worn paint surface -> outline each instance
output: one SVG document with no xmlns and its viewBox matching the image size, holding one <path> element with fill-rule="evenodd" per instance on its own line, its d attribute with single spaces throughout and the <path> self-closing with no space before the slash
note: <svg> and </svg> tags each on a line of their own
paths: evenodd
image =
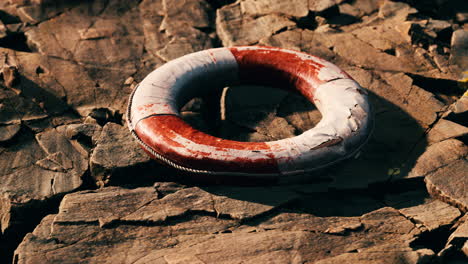
<svg viewBox="0 0 468 264">
<path fill-rule="evenodd" d="M 317 87 L 326 82 L 334 79 L 345 78 L 351 78 L 346 73 L 334 65 L 320 58 L 304 53 L 277 48 L 261 47 L 234 47 L 230 49 L 236 59 L 239 66 L 240 78 L 241 82 L 265 85 L 282 88 L 288 88 L 292 90 L 296 90 L 308 99 L 313 101 L 313 95 Z"/>
<path fill-rule="evenodd" d="M 368 140 L 372 127 L 372 118 L 366 92 L 346 73 L 334 65 L 320 58 L 303 53 L 278 48 L 260 47 L 235 47 L 212 49 L 190 54 L 170 62 L 154 71 L 144 79 L 136 89 L 130 103 L 129 112 L 129 127 L 151 150 L 183 168 L 202 170 L 206 170 L 210 173 L 248 175 L 286 175 L 303 173 L 326 166 L 348 157 L 354 153 Z M 317 126 L 296 137 L 269 142 L 239 142 L 213 137 L 195 129 L 184 122 L 179 116 L 178 110 L 185 101 L 203 93 L 235 83 L 255 83 L 282 87 L 298 91 L 315 104 L 322 114 L 322 119 Z"/>
</svg>

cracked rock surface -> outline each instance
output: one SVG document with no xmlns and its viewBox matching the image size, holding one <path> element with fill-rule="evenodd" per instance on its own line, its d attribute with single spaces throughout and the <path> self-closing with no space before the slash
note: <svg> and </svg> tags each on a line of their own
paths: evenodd
<svg viewBox="0 0 468 264">
<path fill-rule="evenodd" d="M 159 0 L 126 1 L 8 0 L 0 3 L 0 263 L 380 263 L 464 263 L 468 255 L 468 159 L 468 114 L 468 31 L 466 7 L 461 2 L 444 0 L 430 2 L 377 0 L 187 0 L 181 1 Z M 375 128 L 370 140 L 358 155 L 333 167 L 277 183 L 252 182 L 252 186 L 237 186 L 233 180 L 201 178 L 168 168 L 150 159 L 127 131 L 125 111 L 130 93 L 147 74 L 166 62 L 192 52 L 210 48 L 234 45 L 265 45 L 292 49 L 316 55 L 337 64 L 367 89 L 375 117 Z M 194 127 L 215 136 L 241 141 L 269 141 L 296 136 L 316 125 L 321 119 L 320 111 L 299 95 L 266 87 L 246 84 L 192 99 L 181 110 L 182 117 Z"/>
</svg>

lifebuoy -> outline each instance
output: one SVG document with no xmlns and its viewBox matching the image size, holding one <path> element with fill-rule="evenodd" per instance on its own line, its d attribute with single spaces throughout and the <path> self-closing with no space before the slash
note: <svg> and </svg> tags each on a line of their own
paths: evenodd
<svg viewBox="0 0 468 264">
<path fill-rule="evenodd" d="M 346 73 L 333 64 L 320 58 L 303 53 L 285 49 L 269 47 L 250 46 L 210 49 L 186 55 L 169 62 L 150 73 L 133 91 L 128 105 L 127 118 L 129 129 L 142 146 L 152 157 L 178 169 L 196 173 L 242 176 L 278 177 L 304 173 L 324 167 L 349 157 L 356 153 L 368 139 L 372 129 L 373 123 L 366 91 Z M 316 105 L 322 115 L 321 121 L 313 128 L 296 137 L 267 142 L 240 142 L 218 138 L 204 133 L 193 128 L 182 120 L 178 110 L 190 99 L 223 87 L 240 83 L 259 84 L 276 86 L 296 90 Z"/>
</svg>

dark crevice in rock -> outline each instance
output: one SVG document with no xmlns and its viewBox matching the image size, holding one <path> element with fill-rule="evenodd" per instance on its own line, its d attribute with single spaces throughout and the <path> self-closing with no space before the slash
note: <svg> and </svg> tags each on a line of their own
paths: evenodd
<svg viewBox="0 0 468 264">
<path fill-rule="evenodd" d="M 309 12 L 307 15 L 307 16 L 293 19 L 293 20 L 298 28 L 303 29 L 315 30 L 316 29 L 318 25 L 315 19 L 315 15 L 314 12 L 310 12 L 309 10 Z"/>
<path fill-rule="evenodd" d="M 97 186 L 95 180 L 92 178 L 90 169 L 88 167 L 88 170 L 83 174 L 81 178 L 82 180 L 82 185 L 75 191 L 86 190 L 92 190 L 97 189 Z"/>
<path fill-rule="evenodd" d="M 110 122 L 122 125 L 122 116 L 124 115 L 117 111 L 114 112 L 107 108 L 97 108 L 92 110 L 89 114 L 89 116 L 95 119 L 100 126 L 104 126 L 106 123 Z M 97 88 L 98 87 L 99 83 L 96 83 Z"/>
<path fill-rule="evenodd" d="M 452 224 L 448 225 L 445 225 L 431 231 L 427 231 L 422 233 L 413 241 L 412 241 L 410 245 L 413 249 L 428 248 L 432 250 L 436 253 L 440 252 L 445 247 L 449 237 L 451 233 Z"/>
<path fill-rule="evenodd" d="M 384 50 L 382 51 L 390 55 L 395 56 L 396 54 L 396 53 L 395 49 L 386 49 L 388 50 Z"/>
<path fill-rule="evenodd" d="M 468 7 L 464 1 L 429 1 L 407 0 L 396 0 L 396 2 L 404 2 L 417 9 L 420 15 L 421 15 L 435 19 L 442 19 L 446 20 L 454 18 L 456 13 L 463 12 L 468 12 Z"/>
<path fill-rule="evenodd" d="M 454 114 L 456 113 L 450 112 L 449 112 L 447 116 L 444 116 L 444 119 L 457 123 L 462 124 L 466 124 L 467 121 L 465 120 L 468 120 L 468 111 L 465 111 L 465 112 Z M 467 140 L 466 142 L 468 136 L 466 136 L 464 137 L 458 138 L 466 144 L 467 144 Z"/>
<path fill-rule="evenodd" d="M 361 20 L 360 19 L 350 15 L 346 14 L 339 14 L 341 15 L 334 16 L 330 18 L 327 19 L 327 23 L 336 26 L 342 26 L 351 24 L 359 22 L 361 22 Z"/>
<path fill-rule="evenodd" d="M 240 220 L 240 225 L 256 226 L 280 214 L 285 211 L 294 211 L 294 205 L 297 204 L 299 199 L 294 199 L 283 204 L 276 206 L 269 210 L 251 217 L 245 218 Z"/>
<path fill-rule="evenodd" d="M 2 47 L 24 52 L 31 52 L 32 50 L 28 45 L 27 37 L 26 36 L 23 32 L 18 32 L 20 33 L 12 33 L 8 34 L 5 38 L 0 39 L 0 47 Z"/>
<path fill-rule="evenodd" d="M 450 103 L 454 102 L 449 97 L 459 97 L 463 94 L 464 90 L 459 87 L 457 81 L 452 80 L 444 79 L 431 78 L 415 74 L 407 73 L 413 80 L 413 84 L 435 95 L 437 99 L 445 103 Z"/>
<path fill-rule="evenodd" d="M 240 224 L 255 226 L 285 211 L 290 212 L 294 212 L 309 213 L 318 216 L 328 217 L 331 216 L 341 216 L 345 217 L 354 216 L 360 216 L 364 214 L 383 207 L 388 206 L 384 201 L 384 196 L 399 194 L 417 190 L 425 190 L 424 181 L 420 178 L 417 179 L 407 179 L 390 183 L 372 184 L 369 188 L 342 190 L 330 189 L 325 192 L 320 192 L 304 194 L 300 197 L 278 206 L 264 213 L 248 218 L 242 220 Z M 413 205 L 418 205 L 424 203 L 424 199 L 430 196 L 424 191 L 420 197 L 412 202 Z M 327 201 L 325 206 L 323 200 Z"/>
<path fill-rule="evenodd" d="M 176 193 L 176 192 L 189 187 L 187 187 L 187 186 L 173 182 L 163 182 L 157 181 L 153 186 L 155 189 L 156 194 L 157 192 L 157 197 L 158 199 L 162 199 L 166 196 L 170 194 Z"/>
<path fill-rule="evenodd" d="M 44 217 L 50 214 L 54 214 L 58 212 L 58 209 L 62 199 L 65 194 L 60 194 L 41 201 L 35 200 L 17 207 L 12 208 L 11 216 L 15 218 L 15 222 L 5 231 L 0 241 L 0 259 L 0 263 L 11 263 L 14 251 L 26 234 L 32 232 Z"/>
<path fill-rule="evenodd" d="M 443 249 L 448 238 L 450 234 L 449 231 L 449 226 L 445 226 L 434 230 L 430 232 L 426 232 L 422 233 L 419 237 L 410 244 L 411 247 L 415 249 L 424 248 L 428 248 L 434 251 L 434 252 L 438 252 Z"/>
<path fill-rule="evenodd" d="M 21 126 L 19 130 L 14 136 L 9 139 L 4 141 L 0 141 L 0 147 L 7 147 L 12 146 L 18 143 L 19 135 L 21 135 L 23 133 L 28 133 L 29 129 L 22 125 Z M 6 126 L 4 124 L 0 124 L 0 128 L 2 126 Z"/>
<path fill-rule="evenodd" d="M 425 190 L 425 183 L 422 177 L 415 177 L 417 178 L 401 179 L 397 179 L 387 182 L 385 182 L 370 184 L 368 189 L 362 190 L 369 194 L 376 199 L 382 201 L 384 200 L 383 197 L 388 194 L 395 194 L 402 193 L 410 191 L 419 190 Z M 415 201 L 415 204 L 419 204 L 424 201 Z"/>
<path fill-rule="evenodd" d="M 170 173 L 163 173 L 166 171 L 171 171 L 171 169 L 163 167 L 152 159 L 151 161 L 136 164 L 125 167 L 118 167 L 110 169 L 101 167 L 96 165 L 92 166 L 92 178 L 101 180 L 107 183 L 105 185 L 114 186 L 124 186 L 128 188 L 132 188 L 144 186 L 149 186 L 153 185 L 155 181 L 167 181 L 170 176 L 166 176 L 168 175 L 181 172 L 175 171 Z"/>
<path fill-rule="evenodd" d="M 273 36 L 279 34 L 288 30 L 289 29 L 286 25 L 286 27 L 281 28 L 273 33 L 271 36 Z"/>
<path fill-rule="evenodd" d="M 211 27 L 193 27 L 196 29 L 206 34 L 209 34 L 215 31 L 215 29 Z"/>
<path fill-rule="evenodd" d="M 0 21 L 1 21 L 5 24 L 12 24 L 21 23 L 20 17 L 14 16 L 2 10 L 0 10 Z"/>
<path fill-rule="evenodd" d="M 114 228 L 118 226 L 126 225 L 131 226 L 146 226 L 150 227 L 155 226 L 174 226 L 180 223 L 184 223 L 189 221 L 196 217 L 202 216 L 206 216 L 213 217 L 218 219 L 231 220 L 235 220 L 231 216 L 222 214 L 223 215 L 219 215 L 215 212 L 210 212 L 199 210 L 189 210 L 182 214 L 174 216 L 167 217 L 167 218 L 161 221 L 139 220 L 135 220 L 115 219 L 101 225 L 102 228 Z M 90 224 L 89 222 L 79 223 L 80 224 Z"/>
<path fill-rule="evenodd" d="M 236 0 L 206 0 L 206 1 L 213 9 L 217 9 L 223 6 L 236 2 Z"/>
<path fill-rule="evenodd" d="M 449 47 L 450 45 L 453 32 L 453 29 L 451 28 L 447 28 L 437 33 L 437 36 L 435 40 L 436 43 L 442 46 Z"/>
</svg>

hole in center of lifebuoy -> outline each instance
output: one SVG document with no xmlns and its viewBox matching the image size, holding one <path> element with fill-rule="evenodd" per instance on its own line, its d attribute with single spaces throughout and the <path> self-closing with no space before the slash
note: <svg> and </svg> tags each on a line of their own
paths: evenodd
<svg viewBox="0 0 468 264">
<path fill-rule="evenodd" d="M 221 92 L 200 98 L 195 98 L 189 101 L 181 110 L 182 116 L 186 122 L 195 128 L 208 134 L 225 139 L 248 142 L 257 142 L 272 141 L 297 136 L 314 127 L 321 120 L 321 115 L 317 108 L 302 95 L 270 87 L 253 85 L 238 85 L 224 88 Z"/>
</svg>

